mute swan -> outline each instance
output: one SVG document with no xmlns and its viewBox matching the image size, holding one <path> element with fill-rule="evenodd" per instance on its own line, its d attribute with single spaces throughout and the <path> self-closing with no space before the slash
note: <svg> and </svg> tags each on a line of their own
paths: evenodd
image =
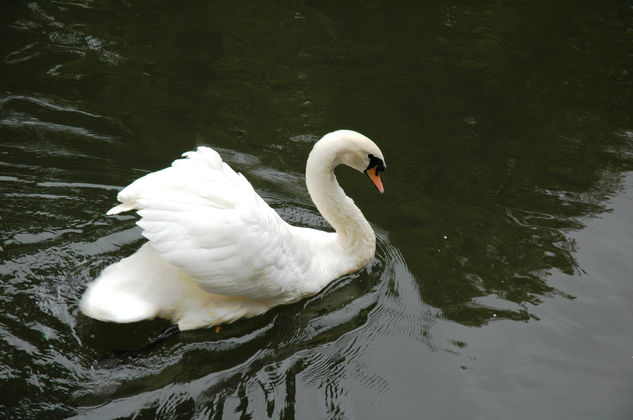
<svg viewBox="0 0 633 420">
<path fill-rule="evenodd" d="M 334 279 L 362 268 L 373 258 L 375 251 L 375 234 L 360 210 L 338 184 L 334 172 L 336 166 L 344 164 L 366 174 L 380 193 L 384 191 L 380 176 L 386 165 L 381 151 L 370 139 L 354 131 L 341 130 L 327 134 L 314 145 L 306 163 L 306 182 L 309 193 L 318 210 L 336 231 L 328 232 L 289 225 L 263 201 L 243 175 L 233 171 L 212 148 L 204 147 L 186 153 L 168 168 L 143 176 L 119 192 L 117 198 L 121 203 L 106 213 L 110 215 L 136 209 L 140 216 L 139 225 L 148 241 L 136 253 L 106 268 L 96 280 L 89 285 L 80 303 L 80 309 L 86 315 L 99 320 L 124 323 L 159 317 L 171 319 L 181 331 L 232 322 L 239 318 L 259 315 L 276 305 L 292 303 L 317 293 Z"/>
</svg>

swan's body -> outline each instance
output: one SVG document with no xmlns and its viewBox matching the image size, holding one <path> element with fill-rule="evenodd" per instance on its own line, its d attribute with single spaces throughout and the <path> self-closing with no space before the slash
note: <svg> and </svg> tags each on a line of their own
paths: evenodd
<svg viewBox="0 0 633 420">
<path fill-rule="evenodd" d="M 275 211 L 266 204 L 242 175 L 235 172 L 210 148 L 200 147 L 194 152 L 185 153 L 185 159 L 176 160 L 171 167 L 149 174 L 135 181 L 117 195 L 121 204 L 107 212 L 113 214 L 136 209 L 141 218 L 137 223 L 149 241 L 134 254 L 106 268 L 88 288 L 81 301 L 81 309 L 84 314 L 97 319 L 116 322 L 131 322 L 158 317 L 172 319 L 183 330 L 231 322 L 239 318 L 258 315 L 279 304 L 291 303 L 317 293 L 334 279 L 362 268 L 372 259 L 375 251 L 375 235 L 369 224 L 351 199 L 345 195 L 335 178 L 334 168 L 342 163 L 366 173 L 382 193 L 379 172 L 385 169 L 382 153 L 372 141 L 356 132 L 341 130 L 326 135 L 315 144 L 306 164 L 306 181 L 309 193 L 318 209 L 336 231 L 330 232 L 292 226 L 283 221 Z"/>
</svg>

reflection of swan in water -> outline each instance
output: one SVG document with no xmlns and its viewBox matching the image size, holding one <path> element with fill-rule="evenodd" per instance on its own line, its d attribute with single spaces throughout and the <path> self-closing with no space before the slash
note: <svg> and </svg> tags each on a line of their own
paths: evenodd
<svg viewBox="0 0 633 420">
<path fill-rule="evenodd" d="M 186 159 L 176 160 L 171 167 L 143 176 L 118 194 L 121 204 L 108 211 L 108 215 L 136 209 L 141 217 L 138 223 L 149 241 L 134 254 L 106 268 L 89 287 L 81 301 L 81 311 L 96 319 L 118 322 L 132 322 L 157 316 L 172 319 L 183 330 L 230 322 L 239 318 L 258 315 L 277 305 L 289 303 L 317 293 L 334 279 L 360 269 L 370 261 L 375 251 L 375 234 L 362 213 L 340 187 L 334 174 L 334 167 L 344 164 L 367 174 L 378 190 L 383 191 L 379 173 L 385 169 L 384 157 L 378 147 L 366 137 L 353 131 L 341 130 L 328 134 L 315 144 L 306 164 L 306 183 L 311 197 L 320 212 L 337 232 L 333 233 L 289 225 L 257 195 L 248 181 L 225 164 L 214 150 L 204 147 L 185 154 Z"/>
</svg>

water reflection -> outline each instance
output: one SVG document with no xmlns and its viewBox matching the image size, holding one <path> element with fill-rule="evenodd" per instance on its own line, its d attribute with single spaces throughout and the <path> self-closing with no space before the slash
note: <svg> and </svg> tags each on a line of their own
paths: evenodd
<svg viewBox="0 0 633 420">
<path fill-rule="evenodd" d="M 525 39 L 523 8 L 489 4 L 488 12 L 467 5 L 451 6 L 449 28 L 419 26 L 381 33 L 383 59 L 392 63 L 405 54 L 412 70 L 401 75 L 379 68 L 387 82 L 370 93 L 384 101 L 370 102 L 377 108 L 389 100 L 396 111 L 381 109 L 384 138 L 408 138 L 394 148 L 399 161 L 390 176 L 418 181 L 391 192 L 401 213 L 392 237 L 400 247 L 417 279 L 425 302 L 440 308 L 447 318 L 469 325 L 481 325 L 496 319 L 530 320 L 532 307 L 552 293 L 568 296 L 548 285 L 548 274 L 553 268 L 567 273 L 579 272 L 572 255 L 575 248 L 565 233 L 583 227 L 580 218 L 601 213 L 605 198 L 617 191 L 620 171 L 630 170 L 632 161 L 620 158 L 623 152 L 613 153 L 611 143 L 628 150 L 631 144 L 624 144 L 606 123 L 614 115 L 590 104 L 586 86 L 601 83 L 605 97 L 625 99 L 630 104 L 630 96 L 619 91 L 623 88 L 630 93 L 630 84 L 623 84 L 618 74 L 625 64 L 616 58 L 610 67 L 565 66 L 564 76 L 580 82 L 570 85 L 548 67 L 549 59 L 558 52 L 576 64 L 586 52 L 585 48 L 569 49 L 569 39 L 560 34 L 568 27 L 563 24 L 549 26 L 547 36 Z M 347 72 L 342 91 L 328 96 L 328 108 L 341 113 L 341 106 L 356 109 L 348 100 L 358 100 L 364 93 L 354 72 Z M 399 45 L 410 45 L 402 37 L 412 37 L 430 42 L 429 31 L 436 35 L 441 59 L 429 61 L 428 49 L 399 51 Z M 369 10 L 371 24 L 362 27 L 339 17 L 350 30 L 343 37 L 350 42 L 359 41 L 380 25 L 377 20 L 382 11 Z M 369 59 L 371 52 L 355 48 L 342 58 L 347 68 L 359 68 Z M 524 42 L 547 43 L 547 47 L 533 54 L 522 48 Z M 573 27 L 583 40 L 595 27 Z M 426 76 L 437 66 L 443 70 L 433 74 L 434 85 L 429 85 Z M 530 8 L 529 15 L 544 13 L 544 8 Z M 396 91 L 402 82 L 412 94 Z M 609 31 L 623 18 L 613 18 Z M 330 115 L 331 120 L 341 120 L 340 115 Z M 626 113 L 624 103 L 616 108 Z M 556 116 L 549 121 L 544 115 Z M 409 117 L 403 125 L 402 116 Z"/>
</svg>

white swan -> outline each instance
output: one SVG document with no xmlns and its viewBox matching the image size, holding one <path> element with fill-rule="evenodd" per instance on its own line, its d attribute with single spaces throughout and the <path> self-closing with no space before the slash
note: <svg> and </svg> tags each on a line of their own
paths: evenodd
<svg viewBox="0 0 633 420">
<path fill-rule="evenodd" d="M 318 292 L 334 279 L 362 268 L 373 258 L 375 251 L 375 234 L 362 213 L 339 185 L 334 174 L 334 167 L 344 164 L 365 173 L 382 194 L 383 188 L 379 173 L 385 169 L 384 157 L 378 147 L 368 138 L 354 131 L 341 130 L 327 134 L 314 145 L 306 164 L 306 182 L 309 193 L 317 208 L 336 231 L 328 232 L 288 225 L 264 202 L 245 178 L 231 169 L 214 150 L 204 146 L 184 154 L 185 158 L 174 161 L 171 167 L 144 176 L 123 189 L 116 198 L 122 203 L 107 212 L 113 214 L 136 209 L 141 218 L 137 223 L 148 240 L 136 253 L 106 268 L 85 292 L 80 304 L 82 313 L 101 321 L 131 322 L 158 317 L 170 319 L 178 324 L 180 331 L 231 322 L 239 318 L 260 315 L 275 305 L 291 303 Z"/>
</svg>

